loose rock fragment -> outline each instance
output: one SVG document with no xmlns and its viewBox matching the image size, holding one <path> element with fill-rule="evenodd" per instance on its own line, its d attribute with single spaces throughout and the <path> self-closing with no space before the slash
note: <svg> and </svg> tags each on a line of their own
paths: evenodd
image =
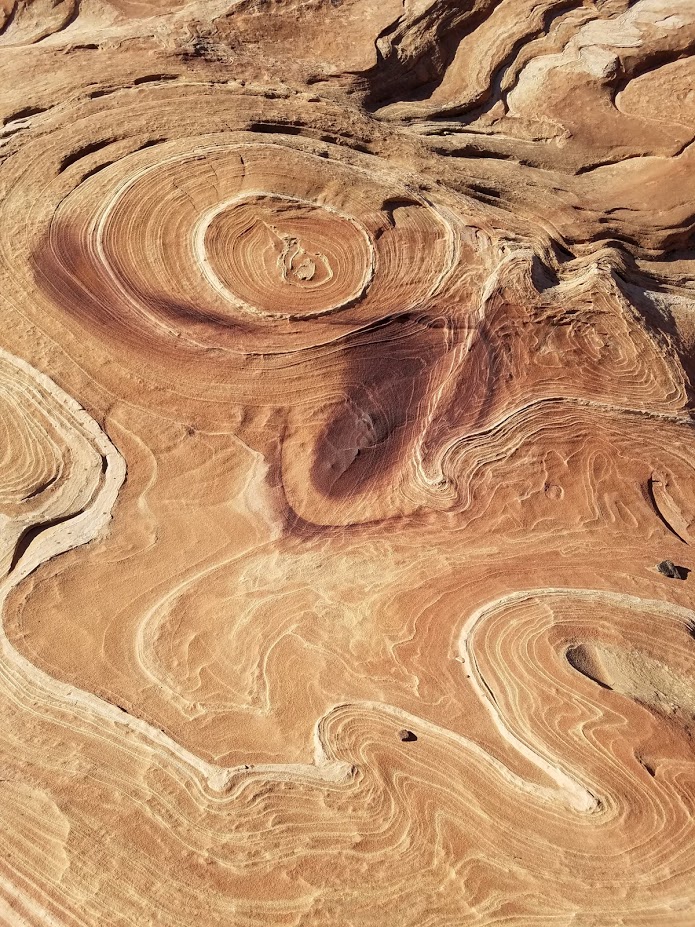
<svg viewBox="0 0 695 927">
<path fill-rule="evenodd" d="M 676 565 L 671 560 L 665 560 L 660 562 L 657 566 L 658 571 L 663 575 L 669 578 L 685 580 L 687 576 L 687 572 L 686 568 Z"/>
<path fill-rule="evenodd" d="M 413 742 L 417 740 L 417 736 L 411 731 L 407 729 L 401 729 L 399 732 L 399 739 L 403 742 Z"/>
</svg>

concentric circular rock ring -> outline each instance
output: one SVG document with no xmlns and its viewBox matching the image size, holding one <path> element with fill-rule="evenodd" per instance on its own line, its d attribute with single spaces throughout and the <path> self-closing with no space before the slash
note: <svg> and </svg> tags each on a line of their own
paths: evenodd
<svg viewBox="0 0 695 927">
<path fill-rule="evenodd" d="M 151 341 L 152 329 L 193 339 L 197 344 L 242 347 L 237 338 L 243 333 L 243 350 L 252 349 L 256 328 L 265 353 L 291 338 L 294 349 L 325 340 L 329 331 L 301 329 L 309 321 L 338 319 L 342 326 L 357 327 L 417 308 L 419 312 L 444 291 L 466 248 L 465 223 L 427 198 L 407 176 L 396 177 L 371 159 L 348 162 L 289 140 L 264 144 L 241 132 L 234 139 L 213 137 L 207 142 L 182 139 L 124 157 L 103 173 L 78 185 L 57 210 L 51 225 L 50 246 L 54 281 L 66 272 L 79 283 L 76 310 L 102 320 L 105 311 L 136 339 Z M 58 283 L 63 301 L 69 283 Z M 271 336 L 268 328 L 279 322 Z"/>
<path fill-rule="evenodd" d="M 333 208 L 283 194 L 250 193 L 214 207 L 203 216 L 196 229 L 196 251 L 207 279 L 216 290 L 253 313 L 305 318 L 335 311 L 353 303 L 365 293 L 372 280 L 375 267 L 374 242 L 356 219 L 343 215 Z"/>
</svg>

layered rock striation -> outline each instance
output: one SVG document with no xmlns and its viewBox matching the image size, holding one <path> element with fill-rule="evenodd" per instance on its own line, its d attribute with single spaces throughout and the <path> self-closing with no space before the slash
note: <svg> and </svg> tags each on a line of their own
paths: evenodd
<svg viewBox="0 0 695 927">
<path fill-rule="evenodd" d="M 459 927 L 689 927 L 695 916 L 695 655 L 692 545 L 695 537 L 695 210 L 695 3 L 660 0 L 403 0 L 209 0 L 6 0 L 0 7 L 0 218 L 0 654 L 0 924 L 69 925 Z"/>
</svg>

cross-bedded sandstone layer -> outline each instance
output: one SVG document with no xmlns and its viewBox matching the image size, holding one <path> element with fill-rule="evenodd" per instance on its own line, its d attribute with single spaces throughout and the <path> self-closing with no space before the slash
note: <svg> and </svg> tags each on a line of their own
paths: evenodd
<svg viewBox="0 0 695 927">
<path fill-rule="evenodd" d="M 690 572 L 695 531 L 695 434 L 692 417 L 695 337 L 695 2 L 659 0 L 236 0 L 6 0 L 0 7 L 0 218 L 0 610 L 0 924 L 337 927 L 688 927 L 695 922 L 695 615 Z"/>
</svg>

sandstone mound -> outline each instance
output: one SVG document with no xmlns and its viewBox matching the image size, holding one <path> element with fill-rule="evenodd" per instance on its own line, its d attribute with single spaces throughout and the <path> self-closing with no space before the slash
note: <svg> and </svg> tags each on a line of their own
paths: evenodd
<svg viewBox="0 0 695 927">
<path fill-rule="evenodd" d="M 695 602 L 695 435 L 692 412 L 695 371 L 695 64 L 695 2 L 658 0 L 473 0 L 225 0 L 6 0 L 0 7 L 3 82 L 0 139 L 2 326 L 0 342 L 0 822 L 0 923 L 11 925 L 167 925 L 430 927 L 503 924 L 507 927 L 688 927 L 695 922 Z"/>
</svg>

